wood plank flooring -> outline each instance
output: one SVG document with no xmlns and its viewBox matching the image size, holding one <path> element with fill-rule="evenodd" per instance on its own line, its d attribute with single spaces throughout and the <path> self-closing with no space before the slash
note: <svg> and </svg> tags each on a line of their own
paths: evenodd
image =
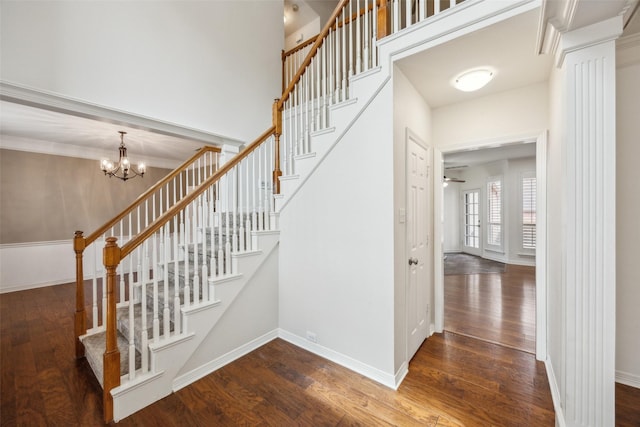
<svg viewBox="0 0 640 427">
<path fill-rule="evenodd" d="M 398 390 L 394 391 L 284 341 L 277 339 L 206 377 L 120 422 L 124 426 L 234 426 L 238 425 L 313 426 L 387 425 L 410 426 L 554 426 L 554 413 L 544 368 L 531 354 L 451 333 L 433 335 L 422 346 L 410 364 L 410 372 Z M 0 295 L 0 425 L 5 426 L 92 426 L 101 424 L 101 390 L 85 360 L 74 361 L 73 332 L 73 284 Z M 640 416 L 628 409 L 636 397 L 621 389 L 617 402 L 625 402 L 625 425 L 639 426 Z"/>
<path fill-rule="evenodd" d="M 444 280 L 445 314 L 444 323 L 445 330 L 473 337 L 529 352 L 535 354 L 535 267 L 507 265 L 504 273 L 468 274 L 445 275 Z"/>
</svg>

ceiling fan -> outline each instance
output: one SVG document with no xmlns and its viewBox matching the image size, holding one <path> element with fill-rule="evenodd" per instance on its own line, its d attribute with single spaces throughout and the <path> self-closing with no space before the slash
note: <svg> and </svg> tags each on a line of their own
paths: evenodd
<svg viewBox="0 0 640 427">
<path fill-rule="evenodd" d="M 466 181 L 462 179 L 451 177 L 444 176 L 442 180 L 446 183 L 452 182 L 457 183 L 465 183 Z"/>
</svg>

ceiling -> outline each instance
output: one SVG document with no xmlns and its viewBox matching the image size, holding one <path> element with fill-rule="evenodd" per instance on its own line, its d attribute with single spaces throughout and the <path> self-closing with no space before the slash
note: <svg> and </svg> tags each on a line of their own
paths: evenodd
<svg viewBox="0 0 640 427">
<path fill-rule="evenodd" d="M 435 109 L 444 106 L 548 80 L 552 64 L 552 58 L 548 55 L 538 55 L 536 51 L 539 11 L 534 10 L 496 24 L 398 61 L 397 64 L 431 108 Z M 494 78 L 487 86 L 475 92 L 462 92 L 451 86 L 451 82 L 460 72 L 481 66 L 489 66 L 495 70 Z"/>
<path fill-rule="evenodd" d="M 287 37 L 319 17 L 321 27 L 328 21 L 339 2 L 338 0 L 284 0 L 284 13 L 286 20 L 284 23 L 285 33 L 285 37 Z M 306 39 L 316 34 L 307 34 Z"/>
<path fill-rule="evenodd" d="M 464 168 L 475 166 L 501 160 L 535 157 L 536 153 L 536 144 L 532 142 L 519 142 L 495 147 L 471 150 L 467 150 L 443 154 L 444 162 L 445 175 L 455 174 L 455 170 L 464 170 Z"/>
<path fill-rule="evenodd" d="M 126 131 L 125 142 L 130 160 L 135 163 L 142 161 L 149 166 L 174 168 L 193 155 L 194 151 L 206 144 L 202 141 L 165 134 L 147 127 L 143 128 L 87 118 L 2 100 L 0 104 L 0 135 L 2 148 L 94 159 L 108 158 L 117 161 L 120 139 L 119 130 Z"/>
</svg>

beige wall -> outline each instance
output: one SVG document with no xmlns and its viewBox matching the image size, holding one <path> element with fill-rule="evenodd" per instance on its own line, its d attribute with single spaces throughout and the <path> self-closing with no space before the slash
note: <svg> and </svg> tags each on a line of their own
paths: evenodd
<svg viewBox="0 0 640 427">
<path fill-rule="evenodd" d="M 143 178 L 136 178 L 125 182 L 112 178 L 106 178 L 99 168 L 99 162 L 75 158 L 31 153 L 1 149 L 0 154 L 0 244 L 50 241 L 72 239 L 75 230 L 82 230 L 87 235 L 126 207 L 149 187 L 169 173 L 168 169 L 150 168 Z"/>
</svg>

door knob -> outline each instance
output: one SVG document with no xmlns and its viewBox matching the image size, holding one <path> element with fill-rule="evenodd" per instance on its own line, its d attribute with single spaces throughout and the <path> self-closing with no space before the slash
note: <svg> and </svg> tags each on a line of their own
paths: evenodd
<svg viewBox="0 0 640 427">
<path fill-rule="evenodd" d="M 418 263 L 418 259 L 416 258 L 409 258 L 409 264 L 410 266 L 415 264 L 416 266 Z"/>
</svg>

